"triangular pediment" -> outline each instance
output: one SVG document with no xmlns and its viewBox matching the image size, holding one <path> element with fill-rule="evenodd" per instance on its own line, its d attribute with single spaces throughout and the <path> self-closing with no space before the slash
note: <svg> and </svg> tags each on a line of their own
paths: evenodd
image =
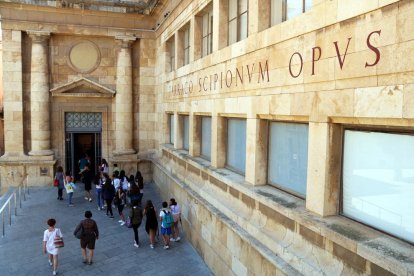
<svg viewBox="0 0 414 276">
<path fill-rule="evenodd" d="M 50 90 L 52 96 L 71 97 L 114 97 L 116 92 L 113 90 L 99 84 L 91 80 L 85 78 L 81 78 L 65 84 L 54 88 Z"/>
</svg>

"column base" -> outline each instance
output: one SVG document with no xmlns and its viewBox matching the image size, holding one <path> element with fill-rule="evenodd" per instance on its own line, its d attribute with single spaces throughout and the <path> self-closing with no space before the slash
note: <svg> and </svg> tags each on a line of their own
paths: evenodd
<svg viewBox="0 0 414 276">
<path fill-rule="evenodd" d="M 28 154 L 31 156 L 49 156 L 54 154 L 55 153 L 51 150 L 39 150 L 35 151 L 30 151 Z"/>
<path fill-rule="evenodd" d="M 136 154 L 136 150 L 132 149 L 127 149 L 123 150 L 117 150 L 113 152 L 114 157 L 115 156 L 119 156 L 126 155 Z"/>
</svg>

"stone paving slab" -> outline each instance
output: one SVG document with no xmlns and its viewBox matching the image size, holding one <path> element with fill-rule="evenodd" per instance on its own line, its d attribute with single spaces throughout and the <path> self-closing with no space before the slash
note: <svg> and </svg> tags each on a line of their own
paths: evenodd
<svg viewBox="0 0 414 276">
<path fill-rule="evenodd" d="M 18 216 L 13 218 L 12 226 L 6 226 L 6 236 L 0 239 L 0 275 L 4 276 L 13 275 L 52 275 L 52 271 L 47 262 L 47 255 L 42 254 L 42 241 L 47 219 L 53 217 L 58 221 L 56 227 L 60 228 L 64 236 L 65 247 L 60 249 L 58 275 L 171 275 L 213 275 L 189 242 L 183 236 L 180 242 L 171 242 L 170 250 L 164 250 L 161 236 L 154 249 L 149 248 L 149 240 L 144 228 L 144 221 L 139 230 L 140 248 L 134 247 L 133 230 L 119 224 L 119 217 L 117 212 L 114 208 L 115 219 L 111 219 L 105 215 L 106 211 L 98 211 L 96 201 L 88 202 L 83 198 L 83 186 L 79 184 L 74 196 L 75 207 L 69 207 L 66 200 L 66 195 L 64 191 L 64 201 L 57 200 L 57 188 L 31 188 L 27 201 L 23 202 L 23 208 L 18 210 Z M 79 242 L 72 234 L 76 226 L 83 217 L 86 210 L 91 210 L 99 228 L 100 236 L 96 243 L 94 262 L 91 266 L 83 264 Z M 143 203 L 148 199 L 152 200 L 157 210 L 160 209 L 162 200 L 152 183 L 145 185 Z M 129 210 L 125 210 L 123 214 L 128 214 Z"/>
</svg>

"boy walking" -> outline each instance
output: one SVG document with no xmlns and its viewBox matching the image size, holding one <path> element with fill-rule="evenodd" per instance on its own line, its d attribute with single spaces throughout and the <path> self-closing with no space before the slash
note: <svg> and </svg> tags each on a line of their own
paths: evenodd
<svg viewBox="0 0 414 276">
<path fill-rule="evenodd" d="M 169 249 L 171 230 L 171 228 L 174 221 L 172 214 L 171 209 L 168 208 L 168 203 L 163 201 L 162 206 L 163 208 L 161 209 L 159 217 L 160 217 L 162 238 L 164 243 L 164 249 Z"/>
</svg>

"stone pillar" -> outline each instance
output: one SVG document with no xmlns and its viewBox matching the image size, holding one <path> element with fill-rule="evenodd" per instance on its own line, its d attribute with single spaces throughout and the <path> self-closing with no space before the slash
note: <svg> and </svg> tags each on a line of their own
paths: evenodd
<svg viewBox="0 0 414 276">
<path fill-rule="evenodd" d="M 121 155 L 134 154 L 137 152 L 133 148 L 133 96 L 132 73 L 132 58 L 131 47 L 136 38 L 131 36 L 118 36 L 114 38 L 120 43 L 120 49 L 118 53 L 117 64 L 116 96 L 115 99 L 115 108 L 116 112 L 115 117 L 115 148 L 114 155 Z"/>
<path fill-rule="evenodd" d="M 50 36 L 50 32 L 38 31 L 27 31 L 32 41 L 31 64 L 31 78 L 30 95 L 31 103 L 30 107 L 31 115 L 31 150 L 28 155 L 37 156 L 44 156 L 53 155 L 53 152 L 50 148 L 50 126 L 49 93 L 48 51 L 48 43 Z"/>
<path fill-rule="evenodd" d="M 268 123 L 266 120 L 262 120 L 254 118 L 248 118 L 247 121 L 246 150 L 250 156 L 246 160 L 246 168 L 245 179 L 249 182 L 254 185 L 265 185 L 267 181 L 266 177 L 267 167 L 267 157 L 268 135 Z"/>
<path fill-rule="evenodd" d="M 226 162 L 226 157 L 227 151 L 226 153 L 227 137 L 227 119 L 223 117 L 217 115 L 213 115 L 211 123 L 212 127 L 211 148 L 211 165 L 216 168 L 221 168 L 225 166 Z"/>
<path fill-rule="evenodd" d="M 249 33 L 248 35 L 250 36 L 266 29 L 270 26 L 270 13 L 271 9 L 270 2 L 269 0 L 258 0 L 254 1 L 249 1 L 248 24 L 249 24 L 248 29 Z"/>
<path fill-rule="evenodd" d="M 213 0 L 213 12 L 214 16 L 213 21 L 213 52 L 222 49 L 228 45 L 228 0 Z"/>
<path fill-rule="evenodd" d="M 10 30 L 2 29 L 3 55 L 2 64 L 3 76 L 8 76 L 3 78 L 4 133 L 5 154 L 2 159 L 6 159 L 10 156 L 25 156 L 24 152 L 23 129 L 23 98 L 22 75 L 22 35 L 21 31 Z"/>
</svg>

